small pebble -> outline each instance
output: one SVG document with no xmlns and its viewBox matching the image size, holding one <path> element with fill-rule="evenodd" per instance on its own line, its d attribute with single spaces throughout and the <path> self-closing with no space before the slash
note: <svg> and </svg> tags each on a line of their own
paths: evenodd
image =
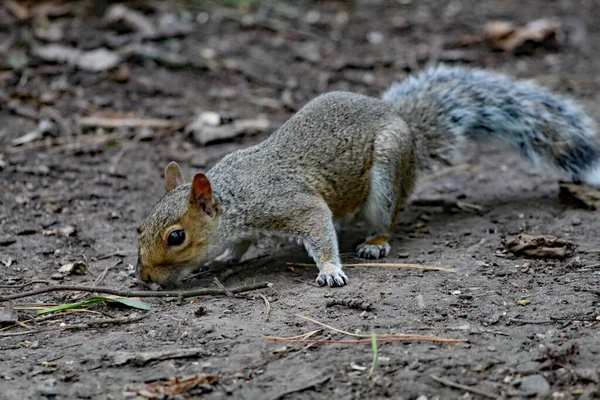
<svg viewBox="0 0 600 400">
<path fill-rule="evenodd" d="M 57 394 L 56 388 L 49 386 L 42 386 L 38 388 L 38 392 L 43 396 L 49 397 L 53 397 L 57 396 L 58 392 Z"/>
<path fill-rule="evenodd" d="M 223 309 L 223 314 L 232 314 L 233 312 L 233 311 L 229 309 L 225 309 L 224 311 Z"/>
<path fill-rule="evenodd" d="M 50 277 L 51 279 L 56 280 L 63 280 L 64 278 L 64 276 L 62 274 L 58 273 L 53 273 Z"/>
<path fill-rule="evenodd" d="M 520 382 L 520 391 L 522 396 L 529 397 L 535 397 L 541 398 L 550 393 L 550 386 L 548 382 L 544 376 L 540 375 L 533 375 L 522 378 Z"/>
<path fill-rule="evenodd" d="M 372 31 L 367 34 L 367 39 L 370 44 L 375 44 L 373 45 L 380 44 L 384 39 L 384 35 L 380 32 L 376 31 Z"/>
<path fill-rule="evenodd" d="M 573 226 L 577 226 L 581 225 L 582 222 L 580 218 L 576 217 L 573 217 L 571 221 L 571 223 Z"/>
<path fill-rule="evenodd" d="M 407 252 L 401 252 L 403 253 L 398 253 L 397 256 L 399 258 L 408 258 L 410 254 Z"/>
</svg>

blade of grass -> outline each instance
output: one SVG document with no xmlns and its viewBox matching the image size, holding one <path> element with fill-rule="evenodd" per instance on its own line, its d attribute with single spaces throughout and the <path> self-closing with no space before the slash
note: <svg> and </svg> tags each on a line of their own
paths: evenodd
<svg viewBox="0 0 600 400">
<path fill-rule="evenodd" d="M 77 308 L 80 308 L 84 306 L 87 306 L 106 301 L 111 302 L 116 302 L 120 303 L 129 307 L 141 309 L 146 310 L 150 310 L 150 305 L 137 299 L 117 297 L 97 296 L 92 296 L 79 302 L 73 303 L 62 304 L 57 306 L 44 309 L 36 311 L 36 314 L 40 315 Z"/>
<path fill-rule="evenodd" d="M 371 366 L 368 375 L 368 379 L 371 379 L 372 376 L 376 365 L 378 360 L 378 359 L 377 336 L 375 334 L 373 330 L 371 330 L 371 345 L 373 356 L 373 358 Z"/>
</svg>

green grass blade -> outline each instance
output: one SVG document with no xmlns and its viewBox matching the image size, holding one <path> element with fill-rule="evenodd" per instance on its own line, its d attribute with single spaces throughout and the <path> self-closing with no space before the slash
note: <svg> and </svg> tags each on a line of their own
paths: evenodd
<svg viewBox="0 0 600 400">
<path fill-rule="evenodd" d="M 36 314 L 40 315 L 82 307 L 105 301 L 112 302 L 117 302 L 126 306 L 139 309 L 146 310 L 150 310 L 151 308 L 149 304 L 142 301 L 136 299 L 119 297 L 96 296 L 92 296 L 79 302 L 63 304 L 45 309 L 36 311 Z"/>
<path fill-rule="evenodd" d="M 373 356 L 371 367 L 368 374 L 368 379 L 371 379 L 378 360 L 377 338 L 377 337 L 373 330 L 371 332 L 371 345 Z"/>
</svg>

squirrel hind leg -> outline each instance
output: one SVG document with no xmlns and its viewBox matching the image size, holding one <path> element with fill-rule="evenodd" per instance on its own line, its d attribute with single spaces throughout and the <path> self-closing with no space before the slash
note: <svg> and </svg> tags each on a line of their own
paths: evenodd
<svg viewBox="0 0 600 400">
<path fill-rule="evenodd" d="M 370 235 L 356 249 L 356 255 L 361 258 L 372 259 L 378 259 L 388 256 L 391 250 L 388 240 L 395 225 L 395 218 L 406 199 L 410 194 L 415 183 L 416 163 L 414 148 L 410 142 L 410 137 L 403 129 L 403 123 L 399 123 L 391 129 L 383 130 L 376 139 L 374 151 L 374 161 L 370 171 L 370 184 L 369 193 L 361 211 L 362 219 L 368 224 Z"/>
</svg>

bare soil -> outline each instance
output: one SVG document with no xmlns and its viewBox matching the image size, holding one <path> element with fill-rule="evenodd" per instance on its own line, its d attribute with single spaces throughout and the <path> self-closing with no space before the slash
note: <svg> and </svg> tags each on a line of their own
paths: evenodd
<svg viewBox="0 0 600 400">
<path fill-rule="evenodd" d="M 600 397 L 600 284 L 599 257 L 600 214 L 560 203 L 556 178 L 535 170 L 504 149 L 491 146 L 473 149 L 466 157 L 473 167 L 420 184 L 412 198 L 460 200 L 484 207 L 482 214 L 407 204 L 399 219 L 388 261 L 457 268 L 455 272 L 384 268 L 347 268 L 350 285 L 335 289 L 315 287 L 316 268 L 287 266 L 287 262 L 310 262 L 301 248 L 264 241 L 252 248 L 243 269 L 217 275 L 227 288 L 266 280 L 274 285 L 262 291 L 271 306 L 267 317 L 264 300 L 256 291 L 230 296 L 200 297 L 185 301 L 150 299 L 151 312 L 98 304 L 88 309 L 103 314 L 72 312 L 0 331 L 0 398 L 121 399 L 137 396 L 126 388 L 157 379 L 206 373 L 218 377 L 218 382 L 198 387 L 192 398 L 273 399 L 459 399 L 486 397 L 437 382 L 432 375 L 502 398 L 590 399 Z M 120 263 L 109 270 L 100 285 L 126 289 L 137 285 L 130 266 L 136 263 L 136 227 L 163 193 L 162 169 L 170 160 L 177 160 L 187 174 L 208 168 L 227 152 L 259 142 L 271 130 L 200 147 L 183 129 L 77 129 L 77 118 L 84 115 L 158 118 L 187 123 L 202 111 L 215 111 L 225 120 L 267 118 L 275 128 L 296 109 L 320 92 L 342 89 L 378 96 L 390 83 L 435 61 L 446 61 L 486 67 L 537 80 L 582 102 L 594 117 L 599 120 L 600 3 L 596 1 L 407 1 L 307 2 L 264 2 L 248 11 L 196 2 L 126 2 L 153 21 L 169 13 L 190 23 L 191 30 L 182 35 L 142 41 L 157 47 L 159 54 L 178 54 L 177 63 L 143 57 L 124 57 L 117 68 L 96 72 L 33 57 L 32 46 L 45 42 L 33 34 L 36 27 L 60 24 L 63 35 L 57 42 L 85 50 L 120 47 L 113 36 L 126 35 L 102 21 L 109 1 L 76 2 L 66 14 L 18 21 L 7 4 L 0 5 L 0 45 L 4 59 L 0 76 L 0 255 L 2 284 L 18 284 L 40 279 L 67 284 L 92 285 L 107 267 Z M 556 49 L 538 49 L 522 56 L 493 51 L 485 43 L 456 44 L 490 20 L 503 19 L 522 24 L 540 17 L 557 17 L 574 39 Z M 296 336 L 320 327 L 297 316 L 303 315 L 353 333 L 411 333 L 465 339 L 465 343 L 397 342 L 378 344 L 379 361 L 370 380 L 367 375 L 373 358 L 371 344 L 319 344 L 271 342 L 261 336 Z M 577 246 L 573 257 L 563 260 L 516 258 L 502 249 L 502 238 L 519 233 L 553 235 L 572 240 Z M 192 356 L 145 362 L 119 362 L 118 354 L 194 349 Z M 47 330 L 97 319 L 145 315 L 139 322 L 71 330 Z M 351 253 L 364 234 L 360 226 L 339 233 L 345 262 L 360 262 Z M 56 125 L 49 137 L 14 147 L 11 141 L 35 129 L 46 118 Z M 73 302 L 73 293 L 58 292 L 15 301 L 17 305 Z M 89 264 L 89 273 L 56 280 L 59 266 L 82 259 Z M 371 303 L 369 310 L 327 305 L 333 299 Z M 353 339 L 326 329 L 313 338 Z M 20 322 L 35 318 L 35 310 L 18 310 Z M 48 233 L 70 225 L 77 231 L 70 236 Z M 213 287 L 212 275 L 195 284 Z M 13 66 L 20 56 L 26 57 L 23 66 Z M 69 136 L 57 146 L 49 143 Z M 115 141 L 101 140 L 117 133 Z"/>
</svg>

